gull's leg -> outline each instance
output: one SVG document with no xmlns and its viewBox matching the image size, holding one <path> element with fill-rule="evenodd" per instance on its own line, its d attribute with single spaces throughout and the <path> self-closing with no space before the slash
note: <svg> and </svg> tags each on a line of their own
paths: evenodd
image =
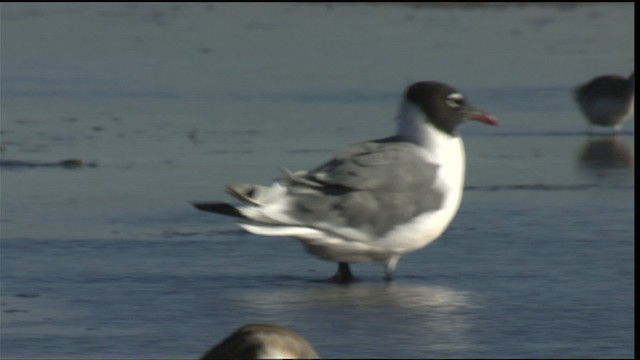
<svg viewBox="0 0 640 360">
<path fill-rule="evenodd" d="M 622 127 L 622 122 L 620 122 L 620 123 L 613 126 L 613 135 L 617 135 L 620 134 Z"/>
<path fill-rule="evenodd" d="M 385 261 L 386 273 L 385 278 L 388 282 L 393 280 L 393 276 L 395 269 L 400 257 L 398 256 L 393 256 Z"/>
<path fill-rule="evenodd" d="M 352 282 L 355 279 L 352 274 L 350 268 L 349 264 L 345 262 L 339 262 L 338 265 L 338 269 L 335 275 L 331 278 L 329 279 L 331 280 L 338 283 L 344 284 Z"/>
<path fill-rule="evenodd" d="M 592 135 L 593 133 L 592 126 L 590 122 L 587 126 L 587 127 L 586 131 L 585 131 L 587 135 Z"/>
</svg>

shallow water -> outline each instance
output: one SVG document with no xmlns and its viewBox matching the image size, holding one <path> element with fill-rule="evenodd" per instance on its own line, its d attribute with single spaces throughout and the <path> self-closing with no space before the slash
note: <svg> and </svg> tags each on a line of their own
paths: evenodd
<svg viewBox="0 0 640 360">
<path fill-rule="evenodd" d="M 634 120 L 627 122 L 622 136 L 584 135 L 585 123 L 571 101 L 570 88 L 598 74 L 630 72 L 633 66 L 633 4 L 462 8 L 381 5 L 211 4 L 2 4 L 1 160 L 49 163 L 74 158 L 96 166 L 69 168 L 54 166 L 1 166 L 0 355 L 4 358 L 196 358 L 233 330 L 246 322 L 272 322 L 294 329 L 310 341 L 323 357 L 504 358 L 599 358 L 634 356 Z M 494 113 L 502 125 L 497 129 L 470 123 L 462 128 L 467 154 L 467 185 L 460 211 L 445 234 L 427 248 L 401 258 L 394 283 L 386 284 L 380 264 L 354 265 L 359 282 L 347 287 L 324 282 L 336 267 L 306 254 L 294 240 L 261 238 L 241 233 L 231 220 L 196 211 L 187 201 L 225 198 L 224 185 L 232 181 L 267 183 L 279 175 L 279 168 L 308 169 L 327 159 L 341 146 L 390 134 L 399 95 L 406 84 L 419 79 L 440 79 L 464 91 L 474 105 Z"/>
</svg>

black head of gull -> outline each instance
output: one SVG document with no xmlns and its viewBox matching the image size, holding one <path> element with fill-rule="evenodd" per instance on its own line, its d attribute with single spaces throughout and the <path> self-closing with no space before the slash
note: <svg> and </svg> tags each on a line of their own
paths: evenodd
<svg viewBox="0 0 640 360">
<path fill-rule="evenodd" d="M 404 99 L 418 106 L 426 116 L 427 119 L 431 122 L 440 130 L 451 135 L 453 135 L 457 126 L 468 120 L 476 120 L 491 125 L 497 125 L 496 120 L 492 117 L 484 112 L 477 109 L 470 105 L 466 99 L 460 92 L 448 85 L 439 82 L 431 81 L 416 82 L 407 88 Z"/>
<path fill-rule="evenodd" d="M 192 205 L 201 210 L 239 218 L 243 220 L 239 225 L 245 230 L 256 235 L 292 237 L 300 241 L 308 252 L 322 259 L 338 263 L 338 271 L 332 279 L 339 282 L 353 281 L 349 263 L 376 261 L 385 263 L 387 279 L 391 279 L 400 256 L 422 248 L 439 237 L 446 229 L 456 213 L 461 201 L 464 182 L 465 160 L 463 142 L 456 129 L 462 123 L 471 120 L 495 126 L 497 122 L 492 116 L 472 106 L 459 91 L 443 83 L 432 81 L 423 81 L 410 85 L 401 100 L 397 118 L 398 126 L 396 134 L 385 138 L 358 143 L 337 152 L 334 158 L 309 171 L 290 172 L 286 170 L 281 180 L 269 186 L 249 184 L 232 184 L 227 186 L 227 192 L 245 204 L 235 205 L 224 202 L 193 202 Z"/>
<path fill-rule="evenodd" d="M 592 125 L 604 127 L 612 127 L 615 134 L 622 129 L 623 122 L 633 115 L 634 111 L 635 77 L 635 71 L 629 77 L 625 77 L 617 75 L 607 75 L 599 76 L 586 83 L 579 86 L 574 89 L 574 97 L 581 111 L 588 122 L 587 132 L 591 133 Z"/>
</svg>

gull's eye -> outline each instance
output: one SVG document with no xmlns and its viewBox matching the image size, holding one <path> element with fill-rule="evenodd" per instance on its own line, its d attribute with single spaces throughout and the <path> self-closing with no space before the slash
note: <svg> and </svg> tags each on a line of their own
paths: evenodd
<svg viewBox="0 0 640 360">
<path fill-rule="evenodd" d="M 459 93 L 453 93 L 449 95 L 448 95 L 445 101 L 446 104 L 451 108 L 457 108 L 461 107 L 464 100 L 464 97 Z"/>
</svg>

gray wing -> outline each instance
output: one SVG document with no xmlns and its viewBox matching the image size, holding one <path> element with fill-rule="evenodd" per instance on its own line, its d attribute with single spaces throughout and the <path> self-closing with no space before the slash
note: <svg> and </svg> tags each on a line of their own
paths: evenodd
<svg viewBox="0 0 640 360">
<path fill-rule="evenodd" d="M 407 222 L 419 214 L 439 209 L 442 205 L 443 195 L 434 185 L 438 165 L 428 163 L 420 156 L 418 147 L 412 143 L 379 141 L 354 145 L 337 154 L 334 159 L 308 172 L 287 173 L 288 187 L 294 203 L 289 211 L 289 215 L 308 226 L 330 231 L 342 228 L 353 228 L 371 235 L 378 236 L 385 234 L 397 224 Z"/>
</svg>

